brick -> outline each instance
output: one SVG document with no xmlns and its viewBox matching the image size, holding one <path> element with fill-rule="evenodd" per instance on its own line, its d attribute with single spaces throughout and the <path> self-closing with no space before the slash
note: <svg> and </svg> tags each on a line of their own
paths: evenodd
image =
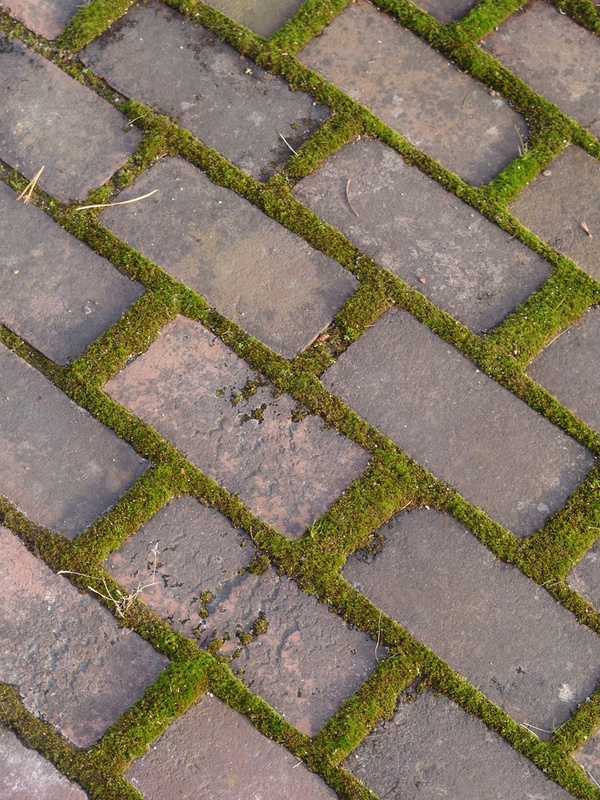
<svg viewBox="0 0 600 800">
<path fill-rule="evenodd" d="M 330 113 L 302 92 L 292 92 L 282 79 L 268 73 L 221 41 L 213 33 L 199 27 L 162 4 L 150 2 L 133 8 L 109 30 L 85 48 L 82 54 L 84 63 L 119 91 L 156 108 L 172 117 L 206 144 L 222 153 L 245 172 L 262 179 L 269 177 L 287 162 L 292 153 L 281 136 L 296 150 L 326 119 Z"/>
<path fill-rule="evenodd" d="M 0 492 L 34 521 L 67 536 L 75 535 L 108 510 L 145 470 L 147 462 L 136 454 L 132 448 L 71 401 L 43 376 L 4 346 L 0 344 Z"/>
<path fill-rule="evenodd" d="M 117 272 L 107 260 L 96 255 L 92 250 L 69 234 L 33 205 L 24 206 L 15 202 L 16 193 L 0 182 L 0 235 L 4 268 L 0 274 L 0 321 L 58 364 L 64 365 L 82 353 L 87 346 L 116 321 L 142 293 L 142 287 Z"/>
<path fill-rule="evenodd" d="M 592 782 L 597 783 L 600 778 L 600 738 L 597 730 L 583 745 L 580 749 L 573 754 L 574 759 L 585 769 L 587 775 L 591 777 Z"/>
<path fill-rule="evenodd" d="M 261 36 L 266 37 L 270 36 L 283 25 L 302 4 L 303 0 L 211 0 L 209 5 L 213 6 Z"/>
<path fill-rule="evenodd" d="M 391 720 L 379 723 L 343 765 L 367 785 L 382 800 L 395 800 L 399 798 L 484 798 L 488 800 L 520 800 L 524 798 L 551 800 L 568 800 L 572 796 L 552 782 L 524 756 L 513 749 L 499 735 L 488 729 L 482 721 L 468 714 L 449 699 L 427 688 L 420 694 L 404 693 Z"/>
<path fill-rule="evenodd" d="M 133 763 L 124 775 L 149 800 L 178 800 L 182 797 L 204 796 L 224 800 L 252 800 L 277 797 L 283 800 L 336 800 L 337 796 L 323 781 L 281 746 L 261 735 L 247 719 L 211 695 L 207 695 L 184 715 L 173 722 L 166 731 L 151 747 L 149 753 Z"/>
<path fill-rule="evenodd" d="M 77 0 L 4 0 L 0 4 L 0 9 L 17 19 L 34 32 L 51 40 L 56 39 L 73 16 L 81 6 Z"/>
<path fill-rule="evenodd" d="M 600 409 L 598 405 L 598 398 L 600 394 L 600 307 L 596 306 L 588 310 L 578 322 L 563 332 L 559 338 L 549 344 L 533 361 L 527 369 L 529 375 L 590 426 L 600 433 Z"/>
<path fill-rule="evenodd" d="M 35 751 L 24 746 L 11 731 L 0 729 L 0 797 L 4 800 L 86 800 L 87 796 L 81 789 L 58 772 L 54 766 Z"/>
<path fill-rule="evenodd" d="M 420 38 L 365 0 L 357 0 L 336 17 L 320 36 L 312 40 L 298 55 L 299 59 L 367 107 L 416 146 L 471 183 L 480 184 L 487 182 L 519 154 L 519 137 L 527 138 L 526 122 L 498 96 L 492 97 L 483 85 L 461 72 Z"/>
<path fill-rule="evenodd" d="M 132 631 L 118 627 L 111 615 L 89 596 L 81 594 L 63 577 L 55 574 L 27 550 L 9 530 L 0 527 L 0 545 L 2 576 L 0 627 L 0 681 L 18 685 L 26 706 L 31 712 L 46 719 L 79 747 L 90 747 L 111 724 L 141 696 L 145 688 L 156 679 L 168 661 Z"/>
<path fill-rule="evenodd" d="M 393 307 L 355 342 L 322 377 L 323 384 L 437 477 L 455 486 L 462 495 L 518 536 L 532 534 L 555 511 L 563 505 L 594 463 L 592 454 L 513 395 L 477 369 L 474 364 L 403 310 Z"/>
<path fill-rule="evenodd" d="M 591 630 L 577 623 L 576 618 L 515 567 L 502 563 L 455 519 L 434 511 L 422 510 L 395 517 L 391 524 L 380 529 L 384 545 L 375 556 L 355 555 L 348 561 L 343 573 L 347 580 L 373 602 L 507 712 L 520 724 L 536 726 L 533 731 L 541 738 L 568 719 L 582 701 L 592 693 L 600 678 L 600 640 Z"/>
<path fill-rule="evenodd" d="M 562 14 L 550 3 L 545 0 L 533 0 L 524 8 L 511 15 L 501 26 L 485 38 L 481 45 L 537 92 L 555 104 L 565 113 L 579 122 L 596 136 L 600 135 L 600 49 L 596 36 L 572 20 L 569 16 Z"/>
<path fill-rule="evenodd" d="M 63 201 L 85 198 L 91 190 L 101 185 L 131 156 L 141 139 L 141 133 L 134 129 L 123 132 L 127 119 L 103 99 L 14 38 L 10 39 L 0 32 L 0 89 L 3 111 L 0 121 L 0 157 L 30 180 L 43 164 L 45 168 L 38 182 L 40 188 Z"/>
<path fill-rule="evenodd" d="M 593 546 L 586 552 L 578 563 L 569 572 L 567 578 L 568 582 L 571 587 L 579 592 L 588 600 L 593 603 L 596 608 L 600 609 L 600 563 L 598 563 L 600 555 L 600 541 L 597 540 Z"/>
<path fill-rule="evenodd" d="M 253 692 L 261 696 L 292 724 L 308 735 L 314 736 L 336 709 L 357 690 L 376 667 L 375 644 L 366 634 L 352 630 L 345 622 L 312 597 L 303 593 L 296 584 L 270 569 L 260 577 L 244 570 L 256 552 L 245 534 L 238 532 L 216 511 L 202 507 L 194 500 L 187 498 L 171 502 L 107 559 L 106 566 L 113 577 L 131 593 L 146 585 L 139 597 L 154 611 L 175 628 L 205 647 L 215 638 L 224 639 L 221 654 L 234 657 L 229 666 Z M 237 633 L 249 634 L 258 618 L 266 621 L 267 629 L 242 648 Z M 155 585 L 147 586 L 153 582 L 155 546 L 158 552 Z M 210 602 L 201 601 L 203 592 L 213 596 Z M 381 659 L 386 651 L 382 645 L 378 654 Z"/>
<path fill-rule="evenodd" d="M 315 172 L 295 186 L 293 193 L 320 216 L 347 236 L 359 249 L 396 274 L 439 306 L 477 332 L 487 330 L 500 322 L 506 314 L 540 286 L 551 272 L 549 264 L 414 167 L 407 165 L 396 151 L 376 141 L 364 139 L 344 147 L 332 156 Z M 349 179 L 348 193 L 358 218 L 347 203 L 346 188 Z"/>
<path fill-rule="evenodd" d="M 12 732 L 0 728 L 0 797 L 4 800 L 85 800 L 88 796 L 83 790 L 59 773 L 53 765 L 39 754 L 23 745 Z"/>
<path fill-rule="evenodd" d="M 286 358 L 292 358 L 325 328 L 358 284 L 355 278 L 335 261 L 316 250 L 247 201 L 229 190 L 211 183 L 204 173 L 181 158 L 162 160 L 136 180 L 119 198 L 126 199 L 159 188 L 153 200 L 104 211 L 100 218 L 103 225 L 164 268 L 170 274 L 207 298 L 218 310 Z"/>
<path fill-rule="evenodd" d="M 600 281 L 600 211 L 597 200 L 600 193 L 600 162 L 577 147 L 569 147 L 551 163 L 548 176 L 543 174 L 529 184 L 512 205 L 511 211 L 526 226 L 557 250 L 572 258 L 585 271 Z M 591 238 L 580 225 L 583 221 L 592 235 Z"/>
<path fill-rule="evenodd" d="M 418 6 L 445 24 L 458 20 L 466 14 L 476 4 L 476 0 L 419 0 Z"/>
<path fill-rule="evenodd" d="M 296 538 L 342 494 L 350 482 L 361 475 L 369 460 L 368 454 L 357 445 L 324 426 L 321 420 L 311 415 L 294 423 L 295 403 L 289 395 L 274 396 L 275 388 L 199 324 L 179 316 L 164 328 L 161 336 L 148 350 L 107 383 L 105 389 L 113 397 L 155 428 L 178 447 L 196 465 L 242 499 L 253 513 L 290 537 Z M 239 398 L 245 386 L 254 380 L 261 383 L 255 394 L 245 400 Z"/>
</svg>

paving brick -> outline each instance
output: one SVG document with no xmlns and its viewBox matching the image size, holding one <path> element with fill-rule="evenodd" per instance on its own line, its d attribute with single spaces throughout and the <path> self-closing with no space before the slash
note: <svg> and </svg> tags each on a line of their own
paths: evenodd
<svg viewBox="0 0 600 800">
<path fill-rule="evenodd" d="M 77 0 L 3 0 L 0 4 L 0 9 L 22 22 L 32 31 L 51 40 L 56 39 L 66 25 L 81 6 Z"/>
<path fill-rule="evenodd" d="M 336 17 L 320 36 L 312 40 L 298 55 L 300 60 L 369 108 L 385 122 L 415 145 L 473 184 L 481 184 L 490 180 L 509 162 L 518 155 L 519 137 L 527 138 L 526 122 L 498 96 L 492 97 L 483 85 L 460 71 L 421 39 L 365 0 L 357 0 Z"/>
<path fill-rule="evenodd" d="M 572 258 L 584 270 L 597 280 L 600 280 L 600 210 L 598 206 L 598 197 L 600 193 L 600 163 L 578 147 L 569 147 L 551 163 L 550 169 L 529 184 L 513 204 L 511 210 L 520 221 L 557 250 Z M 581 226 L 583 221 L 587 225 L 591 238 Z"/>
<path fill-rule="evenodd" d="M 0 797 L 4 800 L 86 800 L 87 796 L 81 789 L 58 772 L 54 766 L 35 751 L 24 746 L 11 731 L 0 729 Z"/>
<path fill-rule="evenodd" d="M 376 141 L 364 139 L 344 147 L 332 156 L 315 172 L 296 185 L 293 193 L 324 219 L 342 232 L 361 250 L 389 269 L 462 322 L 478 332 L 488 329 L 500 322 L 508 312 L 539 287 L 552 271 L 547 262 L 415 168 L 407 165 L 396 151 Z M 349 179 L 348 193 L 358 218 L 349 206 L 345 190 Z"/>
<path fill-rule="evenodd" d="M 477 505 L 519 537 L 532 533 L 555 511 L 560 508 L 594 463 L 592 454 L 476 368 L 474 364 L 403 310 L 392 308 L 356 341 L 323 376 L 323 383 L 369 422 L 377 427 L 409 455 L 439 478 L 455 486 L 467 500 Z"/>
<path fill-rule="evenodd" d="M 578 751 L 574 753 L 574 757 L 586 771 L 594 783 L 600 782 L 600 737 L 597 730 L 594 735 L 588 739 Z"/>
<path fill-rule="evenodd" d="M 120 197 L 126 199 L 159 188 L 152 201 L 128 205 L 103 212 L 100 218 L 102 224 L 161 266 L 174 277 L 201 294 L 222 313 L 285 357 L 292 358 L 325 328 L 357 285 L 356 279 L 335 261 L 315 249 L 235 193 L 211 183 L 204 173 L 181 158 L 162 160 L 136 180 Z"/>
<path fill-rule="evenodd" d="M 600 395 L 600 307 L 596 306 L 588 310 L 578 322 L 567 329 L 535 358 L 527 370 L 528 374 L 543 386 L 585 422 L 600 433 L 600 408 L 597 400 Z"/>
<path fill-rule="evenodd" d="M 442 22 L 446 24 L 461 18 L 476 4 L 476 0 L 419 0 L 418 6 L 432 15 Z"/>
<path fill-rule="evenodd" d="M 0 321 L 57 363 L 66 364 L 82 353 L 84 349 L 120 317 L 123 312 L 142 294 L 142 287 L 122 275 L 106 260 L 98 256 L 89 248 L 70 235 L 35 206 L 15 203 L 16 193 L 0 182 L 0 238 L 2 242 L 3 269 L 0 273 Z"/>
<path fill-rule="evenodd" d="M 138 456 L 132 448 L 71 401 L 48 380 L 4 346 L 0 344 L 0 492 L 35 522 L 70 537 L 81 531 L 112 506 L 146 468 L 147 462 Z"/>
<path fill-rule="evenodd" d="M 326 119 L 330 113 L 302 92 L 292 92 L 282 79 L 268 73 L 221 41 L 212 33 L 199 27 L 162 4 L 150 2 L 135 7 L 109 30 L 85 48 L 82 54 L 84 63 L 122 93 L 144 102 L 177 119 L 180 125 L 189 130 L 206 144 L 222 153 L 243 170 L 258 178 L 269 177 L 286 163 L 292 153 L 281 136 L 296 150 Z"/>
<path fill-rule="evenodd" d="M 568 719 L 582 701 L 592 693 L 600 677 L 600 638 L 586 627 L 515 567 L 502 563 L 454 518 L 431 509 L 396 516 L 390 525 L 382 526 L 383 546 L 374 557 L 359 553 L 349 559 L 343 573 L 347 580 L 473 684 L 520 723 L 551 731 Z M 534 729 L 541 739 L 549 737 Z"/>
<path fill-rule="evenodd" d="M 211 0 L 210 5 L 218 9 L 263 37 L 269 37 L 285 23 L 302 4 L 303 0 Z"/>
<path fill-rule="evenodd" d="M 85 198 L 90 191 L 104 183 L 132 154 L 141 139 L 141 133 L 135 129 L 123 132 L 127 119 L 100 97 L 14 38 L 10 39 L 0 32 L 0 89 L 3 113 L 0 119 L 0 157 L 30 180 L 42 165 L 44 170 L 38 182 L 39 187 L 61 200 L 68 201 L 73 198 Z"/>
<path fill-rule="evenodd" d="M 600 44 L 595 36 L 545 0 L 533 0 L 523 9 L 511 15 L 498 29 L 487 36 L 481 45 L 518 76 L 528 83 L 531 88 L 555 104 L 563 111 L 586 127 L 596 136 L 600 135 Z"/>
<path fill-rule="evenodd" d="M 207 695 L 184 715 L 173 722 L 166 731 L 151 747 L 149 753 L 133 763 L 124 775 L 149 800 L 178 800 L 183 797 L 195 797 L 204 796 L 221 800 L 255 800 L 259 798 L 280 798 L 284 800 L 336 800 L 337 796 L 323 781 L 281 746 L 261 735 L 248 720 L 213 696 Z"/>
<path fill-rule="evenodd" d="M 214 510 L 202 507 L 192 498 L 172 501 L 107 559 L 106 566 L 111 575 L 131 593 L 146 585 L 139 595 L 147 605 L 175 628 L 206 647 L 215 638 L 232 637 L 224 641 L 221 654 L 235 657 L 230 666 L 253 691 L 265 699 L 291 723 L 308 735 L 314 735 L 345 700 L 350 697 L 376 667 L 375 644 L 366 634 L 351 630 L 341 619 L 285 577 L 278 577 L 272 568 L 260 577 L 245 570 L 256 552 L 246 534 L 234 530 L 228 521 Z M 257 619 L 266 620 L 267 629 L 242 648 L 236 632 L 250 634 Z M 210 602 L 202 599 L 203 592 L 213 596 Z M 157 571 L 154 579 L 155 547 L 157 551 Z M 386 648 L 380 646 L 378 656 L 383 657 Z"/>
<path fill-rule="evenodd" d="M 361 475 L 368 462 L 368 454 L 357 445 L 324 426 L 321 420 L 311 415 L 294 423 L 295 402 L 287 395 L 275 396 L 274 388 L 199 324 L 179 316 L 163 329 L 162 335 L 147 351 L 106 384 L 106 391 L 174 443 L 196 465 L 242 499 L 254 513 L 286 535 L 296 538 L 342 494 L 350 482 Z M 245 400 L 239 397 L 247 383 L 259 380 L 262 384 L 254 395 Z"/>
<path fill-rule="evenodd" d="M 0 527 L 0 543 L 2 582 L 0 625 L 0 681 L 17 685 L 29 710 L 47 720 L 80 747 L 88 747 L 100 737 L 113 722 L 141 696 L 145 688 L 156 679 L 168 662 L 134 632 L 118 627 L 111 615 L 89 596 L 81 594 L 63 577 L 55 574 L 28 551 L 10 531 Z"/>
<path fill-rule="evenodd" d="M 567 579 L 570 586 L 581 593 L 584 597 L 594 604 L 600 610 L 600 541 L 596 541 L 596 543 L 585 553 L 581 559 L 568 574 Z"/>
<path fill-rule="evenodd" d="M 452 701 L 426 688 L 421 694 L 405 693 L 392 719 L 378 724 L 343 765 L 367 785 L 382 800 L 394 800 L 398 798 L 430 800 L 441 797 L 494 800 L 520 800 L 525 797 L 534 800 L 568 800 L 572 796 L 552 782 L 525 757 L 513 749 L 497 734 L 488 729 L 482 721 L 468 714 Z"/>
</svg>

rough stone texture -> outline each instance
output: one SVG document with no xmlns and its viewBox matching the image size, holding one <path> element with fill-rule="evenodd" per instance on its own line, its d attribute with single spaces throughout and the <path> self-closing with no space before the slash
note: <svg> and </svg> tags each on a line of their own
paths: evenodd
<svg viewBox="0 0 600 800">
<path fill-rule="evenodd" d="M 0 492 L 35 522 L 70 537 L 81 531 L 112 506 L 146 468 L 147 462 L 138 456 L 131 447 L 73 403 L 42 375 L 0 344 Z"/>
<path fill-rule="evenodd" d="M 360 476 L 368 463 L 368 454 L 358 446 L 325 426 L 320 419 L 310 415 L 295 423 L 292 418 L 296 403 L 288 395 L 274 396 L 274 388 L 199 324 L 179 316 L 163 329 L 161 337 L 142 355 L 106 384 L 106 391 L 170 440 L 200 468 L 242 499 L 255 514 L 288 536 L 297 537 L 342 494 L 350 482 Z M 259 380 L 262 384 L 254 395 L 244 400 L 239 396 L 248 382 Z"/>
<path fill-rule="evenodd" d="M 518 155 L 519 137 L 527 138 L 526 122 L 499 97 L 492 98 L 484 86 L 460 71 L 421 39 L 365 0 L 357 0 L 336 17 L 320 36 L 312 40 L 298 55 L 300 60 L 369 108 L 385 122 L 415 145 L 473 184 L 486 183 Z"/>
<path fill-rule="evenodd" d="M 154 568 L 153 548 L 157 547 L 156 583 L 140 592 L 140 599 L 175 628 L 206 646 L 214 637 L 223 638 L 228 632 L 231 638 L 225 641 L 220 653 L 230 656 L 239 651 L 230 666 L 251 689 L 265 699 L 292 724 L 308 735 L 314 735 L 345 700 L 350 697 L 376 667 L 375 644 L 366 634 L 353 631 L 324 605 L 300 591 L 296 584 L 270 570 L 261 576 L 243 572 L 256 552 L 245 534 L 235 531 L 221 515 L 189 498 L 171 502 L 107 559 L 106 567 L 116 580 L 132 592 L 153 582 Z M 251 633 L 254 622 L 260 618 L 267 620 L 267 631 L 242 648 L 235 632 Z M 209 591 L 214 598 L 208 603 L 202 601 L 201 594 Z M 379 658 L 385 654 L 385 648 L 379 647 Z M 201 607 L 208 616 L 199 616 Z"/>
<path fill-rule="evenodd" d="M 51 40 L 56 39 L 66 25 L 81 6 L 78 0 L 1 0 L 0 9 L 23 23 L 34 32 Z"/>
<path fill-rule="evenodd" d="M 482 721 L 470 715 L 443 695 L 437 696 L 427 688 L 412 700 L 403 695 L 392 719 L 377 725 L 343 765 L 366 784 L 382 800 L 436 800 L 441 797 L 486 800 L 567 800 L 572 796 L 552 782 L 525 757 L 514 750 L 497 734 L 489 730 Z"/>
<path fill-rule="evenodd" d="M 600 677 L 600 638 L 586 627 L 515 567 L 502 563 L 454 518 L 435 511 L 423 510 L 395 517 L 392 524 L 379 529 L 384 538 L 383 548 L 374 556 L 355 555 L 347 562 L 343 576 L 377 605 L 519 722 L 550 731 L 567 720 L 581 702 L 592 693 Z M 549 736 L 534 730 L 542 739 Z"/>
<path fill-rule="evenodd" d="M 142 287 L 122 275 L 106 260 L 98 256 L 88 247 L 70 235 L 35 206 L 15 203 L 16 193 L 0 182 L 0 239 L 2 243 L 2 269 L 0 273 L 0 321 L 57 363 L 66 364 L 82 353 L 84 349 L 120 317 L 123 312 L 142 294 Z"/>
<path fill-rule="evenodd" d="M 164 268 L 170 274 L 207 298 L 218 310 L 285 357 L 292 358 L 325 328 L 358 284 L 355 278 L 335 261 L 315 249 L 235 193 L 211 183 L 204 173 L 182 159 L 165 159 L 143 174 L 119 198 L 127 199 L 159 188 L 152 201 L 128 205 L 103 212 L 100 218 L 102 224 Z"/>
<path fill-rule="evenodd" d="M 477 505 L 518 536 L 530 534 L 540 527 L 550 514 L 560 508 L 594 463 L 592 454 L 475 367 L 473 363 L 404 311 L 393 307 L 355 342 L 324 375 L 322 383 L 437 477 L 455 486 L 468 501 Z"/>
<path fill-rule="evenodd" d="M 0 799 L 5 800 L 86 800 L 87 796 L 83 790 L 59 773 L 57 769 L 37 752 L 24 746 L 11 731 L 0 729 Z"/>
<path fill-rule="evenodd" d="M 196 27 L 188 20 L 161 4 L 149 3 L 135 7 L 83 51 L 82 58 L 86 65 L 123 93 L 154 107 L 171 116 L 205 143 L 216 149 L 245 171 L 258 178 L 269 177 L 286 163 L 292 153 L 281 136 L 296 150 L 328 116 L 329 112 L 302 92 L 292 92 L 282 79 L 266 72 L 249 59 L 243 58 L 209 31 Z M 161 74 L 161 80 L 156 80 L 157 73 Z"/>
<path fill-rule="evenodd" d="M 498 29 L 487 36 L 481 45 L 537 92 L 555 104 L 563 111 L 589 129 L 596 136 L 600 135 L 600 45 L 596 36 L 572 20 L 569 16 L 561 14 L 551 3 L 544 0 L 533 0 L 523 9 L 511 15 Z"/>
<path fill-rule="evenodd" d="M 587 551 L 581 559 L 568 574 L 568 582 L 570 586 L 578 591 L 600 610 L 600 540 L 597 540 L 593 546 Z"/>
<path fill-rule="evenodd" d="M 407 165 L 396 151 L 374 140 L 362 140 L 346 146 L 329 158 L 321 168 L 295 186 L 294 194 L 324 219 L 342 232 L 360 249 L 424 294 L 435 303 L 477 332 L 487 330 L 500 322 L 508 312 L 539 287 L 552 271 L 547 262 L 415 168 Z M 358 218 L 349 206 L 345 190 L 349 179 L 348 193 Z"/>
<path fill-rule="evenodd" d="M 566 330 L 534 359 L 527 371 L 529 375 L 543 386 L 561 402 L 591 427 L 600 433 L 600 405 L 598 401 L 600 394 L 600 307 L 596 306 L 588 310 L 579 321 Z"/>
<path fill-rule="evenodd" d="M 89 596 L 81 594 L 63 577 L 55 574 L 28 551 L 10 531 L 0 527 L 0 569 L 2 576 L 0 627 L 0 681 L 17 685 L 29 710 L 47 720 L 80 747 L 90 747 L 117 718 L 141 696 L 145 688 L 156 679 L 168 662 L 134 632 L 118 627 L 111 615 Z"/>
<path fill-rule="evenodd" d="M 336 800 L 337 796 L 319 777 L 312 773 L 290 753 L 281 746 L 261 735 L 247 719 L 209 694 L 169 726 L 166 731 L 151 747 L 149 753 L 133 763 L 124 775 L 149 800 L 177 800 L 181 798 L 204 797 L 222 800 L 251 800 L 273 798 L 284 800 Z"/>
<path fill-rule="evenodd" d="M 2 98 L 2 115 L 0 119 L 0 157 L 30 179 L 44 166 L 37 186 L 63 201 L 85 198 L 91 190 L 101 185 L 131 156 L 141 139 L 141 133 L 135 129 L 123 132 L 127 119 L 105 101 L 51 63 L 13 38 L 9 39 L 0 32 L 0 94 Z"/>
<path fill-rule="evenodd" d="M 600 782 L 600 737 L 597 729 L 595 733 L 577 752 L 573 754 L 575 759 L 578 761 L 595 783 Z"/>
<path fill-rule="evenodd" d="M 597 200 L 600 195 L 600 163 L 578 147 L 569 147 L 550 164 L 550 175 L 541 175 L 525 188 L 510 209 L 520 221 L 557 250 L 572 258 L 584 270 L 597 280 L 600 280 L 600 207 Z M 592 235 L 591 238 L 580 225 L 583 221 Z"/>
<path fill-rule="evenodd" d="M 429 13 L 440 21 L 446 24 L 461 18 L 476 4 L 477 0 L 418 0 L 418 6 Z"/>
<path fill-rule="evenodd" d="M 269 37 L 285 23 L 302 4 L 303 0 L 211 0 L 210 5 L 216 8 L 263 37 Z"/>
</svg>

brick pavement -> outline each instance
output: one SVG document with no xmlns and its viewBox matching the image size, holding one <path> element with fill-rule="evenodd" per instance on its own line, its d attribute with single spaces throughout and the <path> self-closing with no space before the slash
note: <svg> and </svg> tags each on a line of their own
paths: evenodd
<svg viewBox="0 0 600 800">
<path fill-rule="evenodd" d="M 306 798 L 600 798 L 600 417 L 599 126 L 600 12 L 588 0 L 520 2 L 319 0 L 216 0 L 212 3 L 0 1 L 0 551 L 0 798 L 126 800 Z M 43 165 L 37 184 L 16 201 Z"/>
</svg>

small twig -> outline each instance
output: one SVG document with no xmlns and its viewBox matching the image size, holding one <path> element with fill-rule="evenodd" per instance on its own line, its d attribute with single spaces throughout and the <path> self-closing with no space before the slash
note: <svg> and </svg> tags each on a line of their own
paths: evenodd
<svg viewBox="0 0 600 800">
<path fill-rule="evenodd" d="M 378 625 L 378 633 L 376 645 L 375 650 L 375 656 L 377 663 L 379 663 L 378 652 L 378 648 L 380 643 L 381 629 L 381 621 L 382 613 L 384 613 L 380 610 Z"/>
<path fill-rule="evenodd" d="M 353 206 L 350 199 L 349 194 L 349 186 L 351 182 L 351 178 L 350 177 L 347 181 L 346 188 L 346 198 L 349 206 L 352 211 L 355 215 L 357 217 L 359 217 L 359 215 Z"/>
<path fill-rule="evenodd" d="M 24 204 L 25 205 L 29 204 L 32 196 L 33 191 L 44 169 L 44 165 L 43 165 L 22 192 L 16 198 L 17 202 L 21 200 L 25 195 Z"/>
<path fill-rule="evenodd" d="M 77 207 L 75 210 L 78 211 L 97 208 L 103 208 L 123 205 L 133 203 L 151 196 L 156 193 L 159 189 L 155 189 L 155 190 L 143 195 L 123 201 L 119 201 L 111 203 L 89 205 Z"/>
<path fill-rule="evenodd" d="M 286 139 L 280 132 L 279 135 L 281 139 L 282 139 L 287 146 L 292 152 L 293 154 L 298 155 L 298 153 L 290 144 Z"/>
</svg>

